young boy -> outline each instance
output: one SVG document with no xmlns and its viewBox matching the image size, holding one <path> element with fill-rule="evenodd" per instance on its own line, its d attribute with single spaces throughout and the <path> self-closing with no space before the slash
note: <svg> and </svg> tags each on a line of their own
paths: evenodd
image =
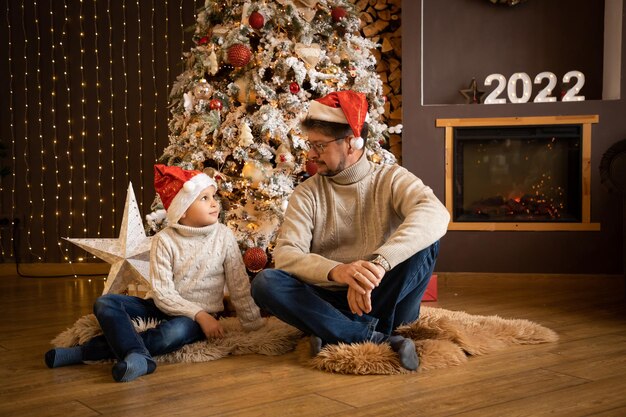
<svg viewBox="0 0 626 417">
<path fill-rule="evenodd" d="M 168 226 L 153 238 L 150 256 L 150 272 L 151 288 L 145 299 L 117 294 L 107 294 L 98 298 L 94 306 L 94 313 L 104 333 L 77 347 L 52 349 L 45 354 L 45 363 L 51 368 L 98 360 L 116 358 L 112 371 L 114 381 L 126 382 L 156 371 L 154 356 L 174 351 L 187 344 L 207 338 L 224 337 L 224 330 L 214 315 L 223 310 L 224 284 L 228 287 L 231 299 L 244 330 L 259 329 L 263 324 L 259 309 L 251 298 L 249 281 L 237 243 L 231 230 L 218 222 L 220 208 L 214 197 L 217 189 L 216 183 L 203 172 L 184 170 L 176 166 L 155 165 L 155 187 L 167 211 Z M 159 320 L 159 326 L 141 333 L 135 331 L 132 320 L 138 317 Z"/>
</svg>

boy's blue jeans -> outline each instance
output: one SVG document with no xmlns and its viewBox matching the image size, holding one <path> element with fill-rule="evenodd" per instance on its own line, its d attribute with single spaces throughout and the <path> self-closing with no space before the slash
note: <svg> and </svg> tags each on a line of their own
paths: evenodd
<svg viewBox="0 0 626 417">
<path fill-rule="evenodd" d="M 122 361 L 129 353 L 137 353 L 149 358 L 174 351 L 187 344 L 202 340 L 205 336 L 200 326 L 193 320 L 183 316 L 169 316 L 158 309 L 152 300 L 118 294 L 107 294 L 98 298 L 94 305 L 94 313 L 103 331 L 104 335 L 93 338 L 81 346 L 84 361 L 91 361 L 115 358 Z M 161 323 L 155 328 L 139 333 L 135 330 L 131 320 L 139 317 L 144 320 L 155 319 Z"/>
<path fill-rule="evenodd" d="M 306 333 L 320 337 L 326 343 L 353 343 L 371 340 L 374 330 L 388 336 L 399 326 L 414 321 L 419 317 L 420 303 L 433 271 L 440 244 L 436 241 L 433 245 L 417 253 L 385 274 L 379 286 L 373 290 L 371 295 L 372 309 L 370 313 L 359 316 L 351 312 L 347 300 L 347 289 L 330 289 L 306 283 L 279 269 L 268 269 L 261 272 L 252 280 L 252 296 L 259 307 L 282 320 Z"/>
</svg>

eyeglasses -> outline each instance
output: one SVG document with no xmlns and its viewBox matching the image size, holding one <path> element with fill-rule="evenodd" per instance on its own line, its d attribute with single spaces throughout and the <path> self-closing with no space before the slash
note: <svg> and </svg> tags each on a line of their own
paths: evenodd
<svg viewBox="0 0 626 417">
<path fill-rule="evenodd" d="M 318 154 L 322 154 L 330 143 L 345 139 L 344 137 L 340 137 L 330 141 L 324 142 L 311 142 L 307 140 L 306 143 L 308 145 L 309 149 L 314 149 Z"/>
</svg>

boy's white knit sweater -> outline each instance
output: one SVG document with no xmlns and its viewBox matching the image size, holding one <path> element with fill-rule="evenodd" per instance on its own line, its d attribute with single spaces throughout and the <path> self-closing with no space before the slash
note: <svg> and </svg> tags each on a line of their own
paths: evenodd
<svg viewBox="0 0 626 417">
<path fill-rule="evenodd" d="M 150 276 L 152 287 L 146 297 L 153 299 L 157 307 L 168 315 L 177 316 L 184 316 L 194 319 L 197 313 L 203 310 L 209 313 L 216 313 L 223 310 L 224 286 L 226 285 L 232 302 L 243 327 L 248 331 L 261 327 L 263 322 L 258 308 L 251 297 L 249 279 L 235 238 L 231 230 L 221 223 L 215 224 L 200 228 L 174 224 L 160 231 L 153 239 L 150 254 Z"/>
</svg>

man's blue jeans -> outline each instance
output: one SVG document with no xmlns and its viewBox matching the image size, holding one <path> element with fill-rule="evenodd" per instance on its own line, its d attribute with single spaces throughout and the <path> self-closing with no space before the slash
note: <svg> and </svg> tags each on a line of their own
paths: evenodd
<svg viewBox="0 0 626 417">
<path fill-rule="evenodd" d="M 187 344 L 202 340 L 205 336 L 200 326 L 193 320 L 183 316 L 169 316 L 158 309 L 155 305 L 153 300 L 146 300 L 136 297 L 117 294 L 107 294 L 98 298 L 94 305 L 94 313 L 103 331 L 104 335 L 93 338 L 81 346 L 84 361 L 91 361 L 115 358 L 122 361 L 129 353 L 137 353 L 149 358 L 174 351 Z M 139 317 L 145 320 L 154 319 L 161 322 L 157 327 L 138 333 L 135 329 L 131 320 Z"/>
<path fill-rule="evenodd" d="M 420 303 L 433 271 L 439 248 L 439 241 L 414 255 L 385 274 L 379 286 L 371 292 L 372 312 L 359 316 L 352 313 L 347 302 L 347 289 L 333 290 L 302 282 L 297 278 L 279 269 L 268 269 L 259 273 L 252 281 L 252 296 L 259 307 L 282 320 L 306 333 L 320 337 L 324 342 L 334 344 L 339 342 L 352 343 L 371 340 L 374 330 L 388 336 L 399 326 L 414 321 L 419 317 Z"/>
</svg>

